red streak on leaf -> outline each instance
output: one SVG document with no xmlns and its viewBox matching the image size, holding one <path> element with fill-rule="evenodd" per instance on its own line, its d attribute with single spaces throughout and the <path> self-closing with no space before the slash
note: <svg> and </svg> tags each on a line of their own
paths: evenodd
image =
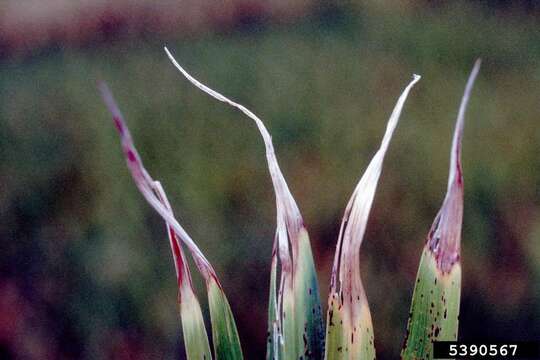
<svg viewBox="0 0 540 360">
<path fill-rule="evenodd" d="M 113 119 L 115 126 L 122 137 L 123 135 L 124 137 L 124 128 L 121 119 L 117 116 L 113 116 Z"/>
<path fill-rule="evenodd" d="M 173 229 L 169 226 L 169 235 L 174 261 L 176 262 L 176 266 L 178 270 L 178 279 L 177 279 L 179 288 L 185 282 L 184 276 L 184 267 L 183 256 L 180 248 L 176 240 L 176 234 Z M 188 280 L 189 282 L 189 277 Z"/>
<path fill-rule="evenodd" d="M 129 161 L 131 162 L 135 162 L 137 161 L 136 157 L 134 153 L 130 148 L 128 151 L 127 149 L 127 156 Z"/>
</svg>

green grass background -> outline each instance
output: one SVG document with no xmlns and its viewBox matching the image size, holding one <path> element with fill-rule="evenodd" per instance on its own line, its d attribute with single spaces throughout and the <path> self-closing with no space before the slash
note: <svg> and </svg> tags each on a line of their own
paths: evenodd
<svg viewBox="0 0 540 360">
<path fill-rule="evenodd" d="M 0 350 L 9 356 L 20 356 L 18 344 L 28 344 L 25 351 L 66 359 L 167 358 L 183 356 L 180 326 L 177 315 L 174 271 L 163 224 L 138 193 L 126 168 L 112 123 L 96 91 L 96 80 L 105 80 L 114 92 L 150 174 L 163 183 L 179 219 L 217 269 L 235 314 L 247 358 L 261 358 L 265 347 L 266 307 L 271 249 L 275 222 L 275 204 L 261 140 L 251 120 L 202 94 L 175 71 L 161 48 L 166 44 L 191 74 L 253 110 L 265 121 L 273 137 L 278 159 L 310 231 L 325 304 L 340 219 L 355 185 L 378 146 L 394 103 L 414 72 L 423 76 L 411 93 L 390 147 L 362 250 L 361 268 L 374 322 L 376 345 L 380 359 L 396 359 L 402 344 L 415 275 L 425 237 L 443 199 L 446 186 L 451 135 L 465 81 L 476 57 L 484 61 L 467 113 L 463 147 L 465 206 L 463 237 L 463 284 L 460 339 L 532 340 L 540 338 L 540 32 L 538 17 L 515 10 L 499 12 L 484 4 L 459 3 L 430 7 L 362 6 L 345 3 L 315 11 L 286 26 L 259 21 L 243 28 L 204 32 L 197 35 L 131 37 L 87 46 L 46 48 L 24 57 L 5 57 L 0 60 L 0 236 L 1 306 L 8 314 L 0 333 Z M 18 325 L 14 336 L 9 330 L 11 323 Z"/>
</svg>

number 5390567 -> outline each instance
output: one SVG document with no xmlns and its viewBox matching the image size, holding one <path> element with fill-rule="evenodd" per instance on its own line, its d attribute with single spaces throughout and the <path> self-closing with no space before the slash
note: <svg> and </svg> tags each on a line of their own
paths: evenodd
<svg viewBox="0 0 540 360">
<path fill-rule="evenodd" d="M 518 346 L 515 344 L 484 344 L 480 345 L 472 344 L 451 344 L 449 348 L 449 356 L 484 356 L 488 357 L 503 356 L 515 356 Z"/>
</svg>

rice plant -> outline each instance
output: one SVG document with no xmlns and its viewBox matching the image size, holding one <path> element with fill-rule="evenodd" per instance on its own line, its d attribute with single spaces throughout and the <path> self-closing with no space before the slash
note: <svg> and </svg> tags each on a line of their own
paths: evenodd
<svg viewBox="0 0 540 360">
<path fill-rule="evenodd" d="M 264 142 L 267 163 L 276 199 L 276 228 L 270 265 L 271 276 L 269 285 L 267 360 L 310 359 L 375 359 L 374 332 L 368 302 L 361 279 L 360 264 L 360 249 L 380 176 L 385 155 L 409 93 L 421 76 L 415 75 L 401 94 L 392 112 L 379 148 L 356 186 L 346 207 L 338 237 L 332 271 L 326 318 L 324 319 L 315 267 L 308 233 L 297 205 L 279 167 L 271 137 L 262 120 L 251 111 L 198 81 L 185 70 L 165 47 L 166 53 L 177 70 L 191 83 L 208 95 L 237 109 L 254 122 Z M 162 185 L 151 177 L 144 166 L 125 121 L 106 84 L 99 84 L 100 90 L 118 132 L 128 168 L 138 189 L 149 204 L 164 220 L 175 265 L 178 285 L 178 302 L 186 354 L 189 359 L 243 359 L 242 350 L 234 318 L 226 296 L 214 268 L 174 215 Z M 465 108 L 480 65 L 478 60 L 469 78 L 458 114 L 451 151 L 450 172 L 446 197 L 430 231 L 421 258 L 412 302 L 407 334 L 401 356 L 405 359 L 432 359 L 432 340 L 456 340 L 461 274 L 460 262 L 460 244 L 463 202 L 463 183 L 460 157 Z M 210 314 L 212 349 L 209 340 L 200 303 L 192 285 L 191 273 L 186 258 L 186 249 L 205 282 Z"/>
</svg>

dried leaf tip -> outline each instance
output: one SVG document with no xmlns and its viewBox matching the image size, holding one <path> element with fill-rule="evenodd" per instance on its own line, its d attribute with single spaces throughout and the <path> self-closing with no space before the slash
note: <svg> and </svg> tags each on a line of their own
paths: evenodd
<svg viewBox="0 0 540 360">
<path fill-rule="evenodd" d="M 343 285 L 345 274 L 352 274 L 358 266 L 359 253 L 378 182 L 382 169 L 383 160 L 387 150 L 394 131 L 396 127 L 405 102 L 411 89 L 422 78 L 418 75 L 414 74 L 413 79 L 404 90 L 397 102 L 388 121 L 385 133 L 380 146 L 357 185 L 346 208 L 341 227 L 334 262 L 331 286 L 333 291 L 337 291 Z M 352 284 L 347 285 L 350 288 Z"/>
<path fill-rule="evenodd" d="M 277 230 L 278 238 L 283 239 L 288 237 L 292 242 L 292 256 L 294 260 L 297 250 L 294 242 L 303 226 L 303 221 L 297 205 L 287 185 L 277 161 L 271 137 L 262 120 L 251 111 L 244 106 L 231 100 L 218 92 L 210 88 L 196 79 L 185 70 L 176 60 L 167 47 L 163 47 L 170 60 L 183 76 L 195 86 L 210 96 L 239 110 L 254 121 L 263 139 L 266 151 L 268 166 L 276 196 L 277 216 Z M 288 242 L 280 241 L 279 246 L 280 259 L 285 266 L 290 263 L 290 259 L 282 254 L 289 254 Z"/>
<path fill-rule="evenodd" d="M 460 255 L 461 230 L 462 226 L 463 210 L 463 178 L 461 162 L 461 148 L 464 124 L 465 113 L 475 80 L 480 69 L 481 61 L 479 58 L 475 64 L 468 79 L 459 109 L 453 136 L 447 192 L 442 206 L 434 222 L 428 235 L 427 245 L 435 257 L 438 267 L 443 273 L 447 273 L 451 270 L 453 265 L 459 261 Z"/>
<path fill-rule="evenodd" d="M 464 123 L 465 113 L 473 86 L 476 78 L 480 69 L 481 59 L 477 59 L 467 82 L 458 113 L 453 137 L 450 167 L 450 173 L 448 185 L 448 189 L 454 181 L 462 185 L 461 156 L 461 146 Z"/>
</svg>

